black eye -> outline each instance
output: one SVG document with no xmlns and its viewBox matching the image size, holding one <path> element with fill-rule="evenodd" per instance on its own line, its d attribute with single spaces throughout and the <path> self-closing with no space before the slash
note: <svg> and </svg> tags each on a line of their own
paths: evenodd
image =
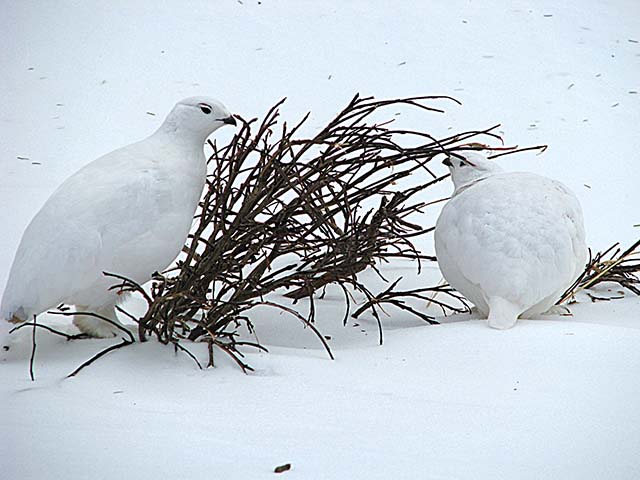
<svg viewBox="0 0 640 480">
<path fill-rule="evenodd" d="M 200 104 L 199 106 L 202 112 L 208 115 L 209 114 L 213 111 L 212 110 L 210 106 L 205 104 Z"/>
<path fill-rule="evenodd" d="M 466 166 L 466 163 L 461 161 L 459 164 L 460 167 Z"/>
</svg>

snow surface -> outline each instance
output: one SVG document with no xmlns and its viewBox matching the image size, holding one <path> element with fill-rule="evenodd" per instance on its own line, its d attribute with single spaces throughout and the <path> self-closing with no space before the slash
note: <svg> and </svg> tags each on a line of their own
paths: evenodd
<svg viewBox="0 0 640 480">
<path fill-rule="evenodd" d="M 461 316 L 431 328 L 393 310 L 385 320 L 385 344 L 378 347 L 375 323 L 368 317 L 341 327 L 342 306 L 336 295 L 320 302 L 319 325 L 338 358 L 331 362 L 311 333 L 284 316 L 259 311 L 258 336 L 271 353 L 247 353 L 256 373 L 245 376 L 221 353 L 215 369 L 199 371 L 190 359 L 156 343 L 137 344 L 107 356 L 72 380 L 63 376 L 113 340 L 71 342 L 39 332 L 35 383 L 28 379 L 31 331 L 19 331 L 9 352 L 0 352 L 1 476 L 9 479 L 156 478 L 274 478 L 273 467 L 290 462 L 293 468 L 280 476 L 293 479 L 483 478 L 640 479 L 640 301 L 628 294 L 624 300 L 592 303 L 582 295 L 571 316 L 519 322 L 515 329 L 501 333 Z M 446 104 L 446 115 L 403 113 L 397 121 L 441 135 L 500 124 L 508 144 L 550 144 L 545 155 L 523 154 L 501 161 L 507 169 L 532 171 L 558 179 L 575 191 L 584 207 L 588 244 L 599 250 L 618 240 L 628 245 L 638 237 L 640 134 L 640 42 L 640 4 L 636 1 L 475 1 L 421 2 L 227 0 L 223 1 L 109 2 L 4 2 L 1 17 L 0 84 L 5 106 L 0 112 L 0 223 L 0 290 L 24 228 L 51 192 L 72 172 L 102 154 L 152 133 L 177 99 L 196 94 L 213 95 L 244 117 L 259 116 L 280 97 L 288 96 L 282 115 L 292 121 L 311 109 L 310 130 L 320 126 L 358 92 L 384 97 L 449 93 L 463 102 L 463 107 Z M 387 276 L 405 275 L 410 285 L 431 285 L 440 279 L 434 266 L 417 277 L 404 262 L 385 268 Z M 73 328 L 67 320 L 42 318 L 71 332 Z M 215 134 L 221 143 L 231 136 L 230 129 Z M 204 361 L 207 353 L 197 344 L 192 350 Z M 425 214 L 425 223 L 435 221 L 436 209 Z M 432 238 L 426 237 L 422 247 L 432 252 Z"/>
</svg>

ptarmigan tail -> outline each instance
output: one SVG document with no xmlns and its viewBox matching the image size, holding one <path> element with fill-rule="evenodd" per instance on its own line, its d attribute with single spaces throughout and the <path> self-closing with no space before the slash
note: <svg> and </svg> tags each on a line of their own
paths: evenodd
<svg viewBox="0 0 640 480">
<path fill-rule="evenodd" d="M 512 328 L 516 324 L 518 316 L 523 312 L 522 308 L 500 297 L 493 297 L 488 300 L 489 309 L 488 322 L 490 327 L 503 330 Z"/>
</svg>

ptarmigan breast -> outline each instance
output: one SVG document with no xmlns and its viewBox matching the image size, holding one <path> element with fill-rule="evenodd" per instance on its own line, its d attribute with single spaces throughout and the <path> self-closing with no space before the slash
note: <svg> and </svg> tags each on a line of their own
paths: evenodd
<svg viewBox="0 0 640 480">
<path fill-rule="evenodd" d="M 441 271 L 448 282 L 474 304 L 483 315 L 489 318 L 489 325 L 498 328 L 508 328 L 514 325 L 517 318 L 537 316 L 548 310 L 581 273 L 585 265 L 587 254 L 581 209 L 576 197 L 561 183 L 535 174 L 520 172 L 506 173 L 476 153 L 466 153 L 464 159 L 450 158 L 446 162 L 451 170 L 456 189 L 452 197 L 443 209 L 436 225 L 435 236 L 436 253 Z"/>
</svg>

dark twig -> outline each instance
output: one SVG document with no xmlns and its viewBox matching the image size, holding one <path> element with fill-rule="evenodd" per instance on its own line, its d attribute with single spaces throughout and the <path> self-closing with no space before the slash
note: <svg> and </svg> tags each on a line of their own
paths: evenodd
<svg viewBox="0 0 640 480">
<path fill-rule="evenodd" d="M 176 340 L 173 344 L 176 351 L 176 352 L 179 350 L 183 352 L 189 356 L 196 364 L 201 371 L 203 368 L 201 364 L 195 356 L 188 349 L 183 346 L 177 341 Z"/>
<path fill-rule="evenodd" d="M 82 364 L 66 377 L 68 378 L 72 377 L 78 374 L 82 370 L 103 356 L 110 352 L 128 345 L 130 345 L 135 342 L 133 342 L 123 338 L 121 343 L 116 344 L 109 347 L 101 351 L 88 360 Z"/>
<path fill-rule="evenodd" d="M 36 349 L 36 315 L 33 315 L 32 341 L 32 348 L 30 360 L 30 375 L 31 381 L 35 381 L 34 370 L 34 364 Z"/>
<path fill-rule="evenodd" d="M 486 158 L 490 159 L 494 159 L 499 157 L 522 152 L 526 151 L 537 150 L 542 153 L 549 147 L 546 145 L 538 145 L 540 146 L 535 146 L 523 148 L 515 148 L 505 152 L 491 155 Z M 487 150 L 500 150 L 498 149 L 494 149 L 490 148 Z"/>
<path fill-rule="evenodd" d="M 11 329 L 10 332 L 11 333 L 26 327 L 31 327 L 43 329 L 49 331 L 49 332 L 59 336 L 65 337 L 68 341 L 73 340 L 80 338 L 85 338 L 85 334 L 75 335 L 70 335 L 43 324 L 32 322 L 27 323 L 23 323 Z"/>
</svg>

